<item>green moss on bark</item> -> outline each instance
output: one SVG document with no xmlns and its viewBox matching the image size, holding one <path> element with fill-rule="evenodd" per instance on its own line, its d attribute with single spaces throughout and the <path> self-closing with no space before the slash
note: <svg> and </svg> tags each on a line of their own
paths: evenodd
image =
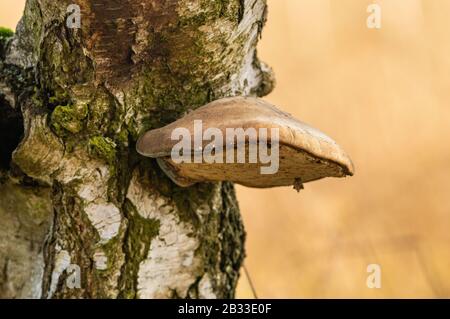
<svg viewBox="0 0 450 319">
<path fill-rule="evenodd" d="M 0 26 L 0 41 L 6 40 L 14 35 L 14 33 L 11 29 L 3 27 Z"/>
<path fill-rule="evenodd" d="M 137 284 L 138 274 L 141 262 L 147 258 L 152 240 L 159 234 L 160 223 L 158 220 L 150 219 L 146 219 L 140 216 L 133 204 L 130 201 L 126 200 L 124 206 L 125 213 L 128 221 L 128 227 L 125 236 L 124 249 L 126 256 L 127 263 L 123 267 L 120 280 L 120 289 L 121 291 L 120 298 L 131 299 L 138 298 Z"/>
<path fill-rule="evenodd" d="M 0 59 L 1 61 L 4 57 L 4 56 L 6 49 L 6 44 L 9 38 L 10 39 L 14 34 L 15 33 L 11 30 L 0 26 Z"/>
<path fill-rule="evenodd" d="M 116 146 L 117 147 L 116 143 L 111 139 L 107 137 L 99 136 L 94 136 L 89 141 L 89 147 L 90 153 L 106 161 L 107 163 L 112 165 L 115 161 L 117 156 Z"/>
<path fill-rule="evenodd" d="M 88 109 L 86 105 L 83 105 L 77 108 L 77 107 L 70 105 L 58 105 L 52 113 L 51 118 L 51 125 L 55 133 L 60 137 L 64 137 L 71 133 L 72 134 L 78 133 L 83 130 L 84 126 L 84 120 L 87 116 Z"/>
</svg>

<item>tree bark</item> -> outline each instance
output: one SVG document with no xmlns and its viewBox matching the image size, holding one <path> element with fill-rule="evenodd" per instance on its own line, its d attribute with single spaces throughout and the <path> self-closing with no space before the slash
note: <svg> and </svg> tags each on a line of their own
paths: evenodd
<svg viewBox="0 0 450 319">
<path fill-rule="evenodd" d="M 233 185 L 229 183 L 201 184 L 188 188 L 176 187 L 152 160 L 137 156 L 134 142 L 143 131 L 168 124 L 189 111 L 221 97 L 238 95 L 261 96 L 270 92 L 274 83 L 270 70 L 257 59 L 256 47 L 266 16 L 266 1 L 262 0 L 29 0 L 14 37 L 1 42 L 0 83 L 1 141 L 8 141 L 1 146 L 0 205 L 0 298 L 232 298 L 234 294 L 244 254 L 244 232 Z M 81 29 L 72 29 L 67 26 L 67 8 L 73 2 L 81 7 Z M 81 279 L 77 286 L 77 268 Z"/>
</svg>

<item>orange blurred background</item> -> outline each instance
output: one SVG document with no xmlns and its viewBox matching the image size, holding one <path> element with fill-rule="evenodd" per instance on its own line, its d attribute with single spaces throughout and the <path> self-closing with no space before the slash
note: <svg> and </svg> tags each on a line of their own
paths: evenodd
<svg viewBox="0 0 450 319">
<path fill-rule="evenodd" d="M 276 72 L 278 84 L 276 90 L 267 99 L 302 120 L 324 131 L 345 148 L 355 162 L 356 176 L 343 180 L 324 180 L 309 184 L 300 194 L 289 188 L 262 190 L 238 187 L 238 195 L 248 234 L 246 263 L 259 297 L 271 298 L 366 297 L 450 297 L 450 146 L 446 143 L 450 138 L 450 0 L 377 0 L 382 9 L 382 26 L 380 30 L 366 28 L 367 6 L 374 2 L 362 0 L 269 0 L 269 18 L 258 53 Z M 0 25 L 14 27 L 20 17 L 24 0 L 2 0 L 0 4 Z M 366 284 L 368 264 L 378 264 L 381 268 L 381 289 L 369 289 Z M 247 279 L 243 275 L 238 290 L 238 297 L 253 297 Z"/>
</svg>

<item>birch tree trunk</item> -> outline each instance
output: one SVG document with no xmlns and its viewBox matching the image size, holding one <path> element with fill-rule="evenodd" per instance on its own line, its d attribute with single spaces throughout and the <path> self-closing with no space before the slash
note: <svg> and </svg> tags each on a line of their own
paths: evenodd
<svg viewBox="0 0 450 319">
<path fill-rule="evenodd" d="M 135 141 L 143 131 L 170 123 L 189 111 L 221 97 L 239 95 L 266 95 L 272 88 L 271 71 L 256 58 L 256 47 L 266 15 L 266 0 L 28 0 L 24 15 L 13 38 L 0 38 L 0 123 L 1 127 L 0 170 L 0 298 L 233 298 L 244 254 L 244 232 L 233 185 L 229 183 L 203 184 L 184 189 L 176 186 L 163 174 L 153 160 L 140 157 L 135 153 Z M 66 23 L 71 17 L 66 8 L 73 3 L 81 7 L 81 28 L 70 29 Z"/>
</svg>

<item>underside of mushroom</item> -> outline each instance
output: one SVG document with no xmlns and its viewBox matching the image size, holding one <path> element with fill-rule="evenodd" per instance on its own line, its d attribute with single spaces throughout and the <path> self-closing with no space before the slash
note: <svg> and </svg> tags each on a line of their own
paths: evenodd
<svg viewBox="0 0 450 319">
<path fill-rule="evenodd" d="M 350 159 L 338 144 L 323 133 L 295 119 L 291 115 L 260 99 L 254 98 L 234 97 L 219 100 L 204 106 L 188 114 L 179 120 L 164 127 L 146 132 L 137 142 L 137 151 L 144 156 L 156 158 L 161 168 L 179 186 L 185 187 L 201 182 L 231 181 L 248 187 L 263 188 L 294 185 L 295 189 L 301 189 L 304 183 L 328 177 L 344 177 L 353 174 L 353 165 Z M 178 150 L 174 152 L 181 141 L 177 138 L 177 129 L 183 129 L 190 134 L 187 146 L 182 149 L 183 157 L 188 160 L 181 161 L 176 157 Z M 244 138 L 238 139 L 236 132 L 245 132 Z M 204 138 L 198 143 L 199 136 Z M 199 132 L 199 122 L 202 125 Z M 230 132 L 235 134 L 230 137 Z"/>
</svg>

